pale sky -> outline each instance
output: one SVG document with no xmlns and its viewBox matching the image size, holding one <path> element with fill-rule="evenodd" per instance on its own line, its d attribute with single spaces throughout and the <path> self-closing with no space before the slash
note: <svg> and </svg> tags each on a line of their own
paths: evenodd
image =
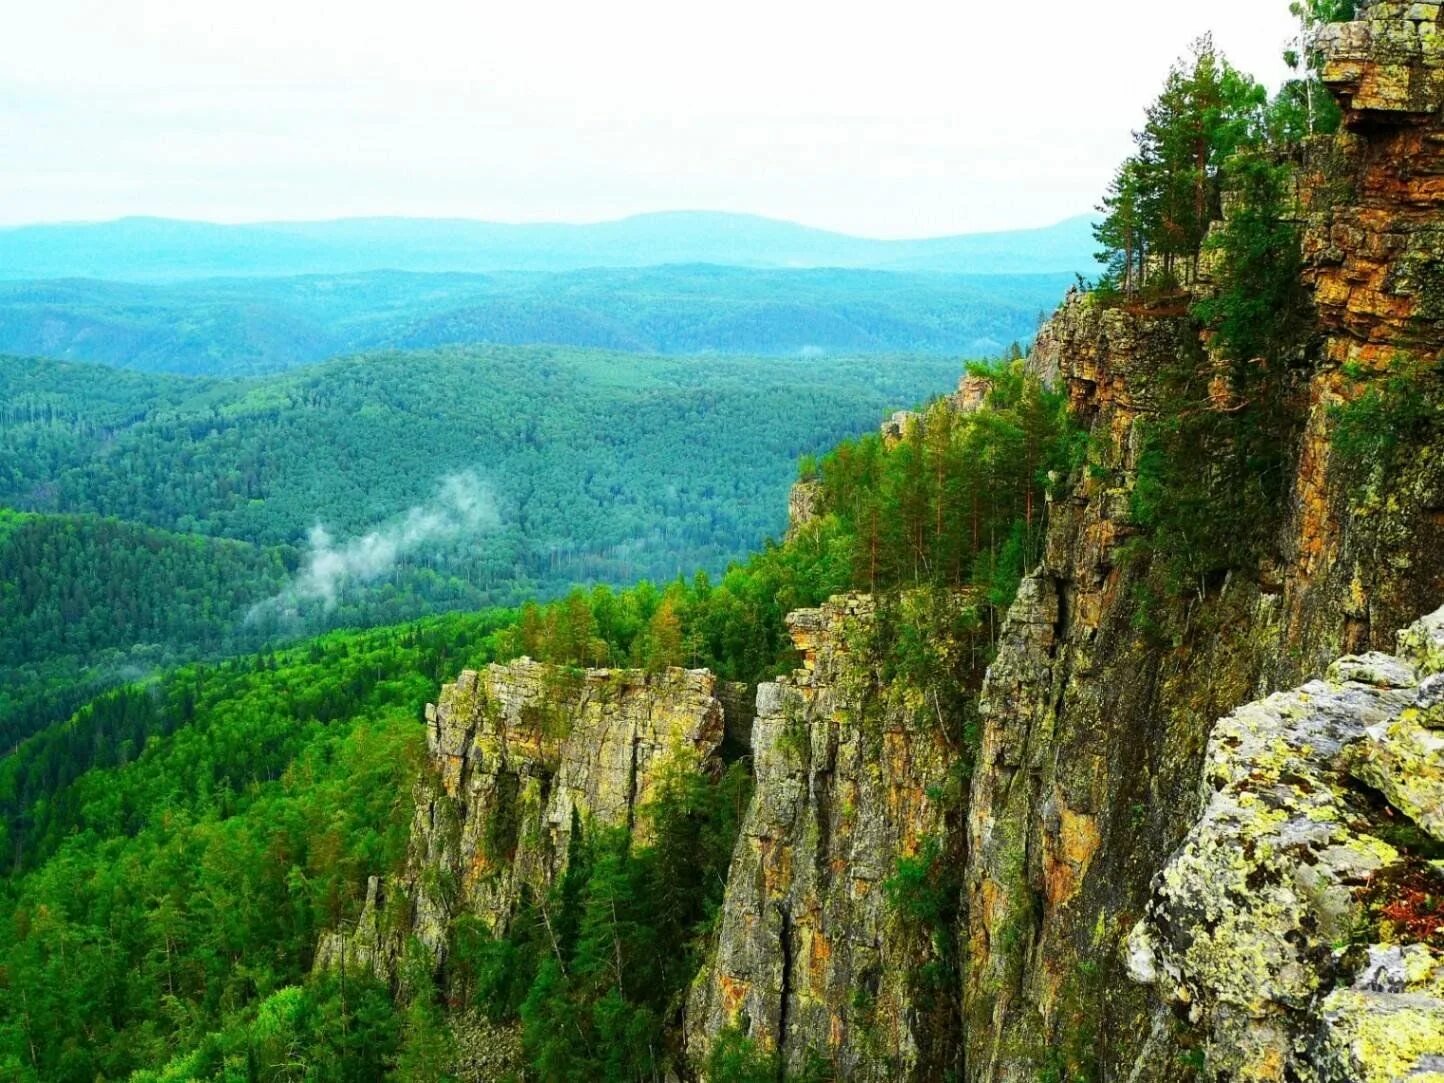
<svg viewBox="0 0 1444 1083">
<path fill-rule="evenodd" d="M 382 215 L 451 216 L 510 221 L 590 221 L 655 210 L 710 209 L 756 213 L 873 236 L 916 236 L 1040 225 L 1092 209 L 1172 59 L 1208 29 L 1234 63 L 1274 86 L 1283 74 L 1279 54 L 1292 29 L 1286 0 L 1062 0 L 847 3 L 788 0 L 556 2 L 552 0 L 332 0 L 0 0 L 0 224 L 147 214 L 226 221 Z"/>
</svg>

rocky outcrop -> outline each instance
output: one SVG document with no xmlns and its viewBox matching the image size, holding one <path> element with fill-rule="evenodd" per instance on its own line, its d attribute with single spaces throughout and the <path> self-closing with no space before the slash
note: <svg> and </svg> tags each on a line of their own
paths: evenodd
<svg viewBox="0 0 1444 1083">
<path fill-rule="evenodd" d="M 983 408 L 993 385 L 992 380 L 986 376 L 969 373 L 962 377 L 956 390 L 942 400 L 956 412 L 962 414 L 973 413 Z M 899 410 L 893 414 L 880 425 L 880 432 L 885 442 L 890 446 L 905 439 L 913 426 L 922 416 L 917 410 Z"/>
<path fill-rule="evenodd" d="M 887 631 L 915 619 L 936 624 L 936 613 L 921 619 L 909 607 L 939 605 L 966 611 L 968 597 L 904 597 L 900 611 L 879 615 L 877 602 L 868 595 L 846 595 L 788 618 L 792 639 L 804 658 L 802 669 L 758 689 L 752 747 L 756 786 L 731 865 L 715 954 L 694 985 L 688 1009 L 689 1050 L 699 1062 L 724 1028 L 737 1027 L 764 1049 L 778 1050 L 789 1069 L 800 1070 L 814 1056 L 830 1064 L 840 1079 L 938 1078 L 957 1062 L 958 1034 L 948 1021 L 956 1001 L 949 987 L 927 989 L 927 978 L 945 963 L 929 930 L 910 923 L 889 898 L 900 860 L 956 862 L 959 855 L 943 849 L 958 831 L 947 822 L 949 786 L 957 786 L 958 727 L 942 724 L 950 705 L 890 673 Z M 934 644 L 960 683 L 967 684 L 972 643 Z"/>
<path fill-rule="evenodd" d="M 956 391 L 950 398 L 956 410 L 961 413 L 972 413 L 982 409 L 993 386 L 993 381 L 987 376 L 970 373 L 962 377 Z"/>
<path fill-rule="evenodd" d="M 1365 0 L 1359 4 L 1356 21 L 1329 26 L 1322 30 L 1320 45 L 1326 58 L 1322 79 L 1336 93 L 1350 127 L 1372 124 L 1427 123 L 1444 103 L 1444 52 L 1438 39 L 1441 6 L 1435 3 L 1388 0 Z"/>
<path fill-rule="evenodd" d="M 821 482 L 814 480 L 803 480 L 794 484 L 789 491 L 787 537 L 793 537 L 803 528 L 814 521 L 819 516 L 819 507 L 823 493 Z"/>
<path fill-rule="evenodd" d="M 630 828 L 640 843 L 647 838 L 646 806 L 665 770 L 712 771 L 720 768 L 719 750 L 727 723 L 718 681 L 708 671 L 673 669 L 654 675 L 635 670 L 577 670 L 523 659 L 461 674 L 427 710 L 427 740 L 431 769 L 419 784 L 404 881 L 394 885 L 370 883 L 365 909 L 354 929 L 326 934 L 317 949 L 318 966 L 352 963 L 394 978 L 404 939 L 415 936 L 439 962 L 444 959 L 450 922 L 460 913 L 474 914 L 493 934 L 504 934 L 521 900 L 541 898 L 565 870 L 574 830 L 605 826 Z"/>
<path fill-rule="evenodd" d="M 1444 609 L 1415 626 L 1398 657 L 1377 653 L 1341 659 L 1324 678 L 1245 706 L 1219 722 L 1210 738 L 1196 824 L 1157 879 L 1147 909 L 1128 941 L 1130 970 L 1136 980 L 1152 984 L 1199 1031 L 1205 1078 L 1251 1083 L 1444 1079 L 1444 907 L 1402 926 L 1389 920 L 1400 902 L 1400 887 L 1416 881 L 1444 897 L 1444 869 L 1399 842 L 1399 812 L 1360 784 L 1360 752 L 1368 766 L 1398 742 L 1413 743 L 1394 723 L 1428 709 L 1436 697 L 1433 662 L 1410 646 L 1411 638 L 1444 642 Z M 1437 777 L 1444 766 L 1443 742 L 1420 762 Z"/>
<path fill-rule="evenodd" d="M 891 446 L 903 440 L 921 415 L 917 411 L 901 410 L 894 413 L 880 425 L 880 432 L 886 444 Z"/>
<path fill-rule="evenodd" d="M 1308 417 L 1298 468 L 1296 522 L 1286 549 L 1291 647 L 1337 642 L 1339 615 L 1347 626 L 1342 645 L 1351 650 L 1384 645 L 1392 631 L 1413 618 L 1422 585 L 1437 582 L 1439 561 L 1431 556 L 1444 540 L 1444 473 L 1437 447 L 1409 446 L 1387 487 L 1348 479 L 1330 440 L 1340 407 L 1367 394 L 1381 394 L 1391 372 L 1436 368 L 1444 347 L 1444 123 L 1438 111 L 1444 102 L 1444 43 L 1438 4 L 1364 3 L 1355 22 L 1328 28 L 1321 43 L 1327 57 L 1322 76 L 1344 109 L 1345 132 L 1309 146 L 1299 186 L 1305 277 L 1316 306 L 1321 339 L 1306 389 Z M 1354 474 L 1377 472 L 1378 463 L 1354 464 Z"/>
<path fill-rule="evenodd" d="M 1323 321 L 1345 332 L 1330 341 L 1330 359 L 1382 366 L 1403 349 L 1440 349 L 1436 322 L 1444 312 L 1444 231 L 1439 212 L 1444 205 L 1444 148 L 1439 141 L 1438 111 L 1444 102 L 1444 38 L 1440 35 L 1438 5 L 1376 3 L 1355 22 L 1330 27 L 1324 42 L 1329 55 L 1322 76 L 1345 110 L 1346 132 L 1317 148 L 1302 189 L 1305 210 L 1313 217 L 1305 251 Z"/>
</svg>

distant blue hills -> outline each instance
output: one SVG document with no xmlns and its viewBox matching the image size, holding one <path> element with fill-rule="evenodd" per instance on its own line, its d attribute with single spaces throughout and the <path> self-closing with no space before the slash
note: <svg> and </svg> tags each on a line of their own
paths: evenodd
<svg viewBox="0 0 1444 1083">
<path fill-rule="evenodd" d="M 699 264 L 675 264 L 646 268 L 605 268 L 556 273 L 510 271 L 485 274 L 376 271 L 331 275 L 232 277 L 143 282 L 60 279 L 0 281 L 0 354 L 95 362 L 144 371 L 207 375 L 258 375 L 349 353 L 476 343 L 520 345 L 541 343 L 649 354 L 722 354 L 776 356 L 914 354 L 984 357 L 1033 338 L 1041 312 L 1051 310 L 1073 280 L 1067 275 L 950 275 L 847 269 L 780 270 Z"/>
<path fill-rule="evenodd" d="M 1093 274 L 1096 269 L 1090 217 L 1078 216 L 1044 228 L 897 240 L 858 237 L 756 216 L 715 212 L 663 212 L 592 224 L 507 224 L 458 219 L 376 218 L 229 225 L 141 216 L 97 223 L 41 224 L 0 229 L 0 280 L 91 278 L 119 281 L 159 281 L 222 276 L 336 275 L 385 270 L 418 272 L 573 271 L 591 268 L 633 268 L 682 263 L 770 269 L 827 268 L 978 275 Z"/>
</svg>

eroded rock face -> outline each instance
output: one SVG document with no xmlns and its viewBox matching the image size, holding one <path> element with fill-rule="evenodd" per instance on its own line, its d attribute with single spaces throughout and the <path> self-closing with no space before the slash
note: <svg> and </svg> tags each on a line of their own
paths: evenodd
<svg viewBox="0 0 1444 1083">
<path fill-rule="evenodd" d="M 1154 984 L 1203 1034 L 1206 1078 L 1239 1082 L 1426 1079 L 1444 1071 L 1444 956 L 1427 942 L 1356 944 L 1379 934 L 1368 900 L 1409 875 L 1435 879 L 1444 893 L 1444 875 L 1384 839 L 1398 812 L 1379 808 L 1374 797 L 1355 783 L 1355 756 L 1361 749 L 1387 747 L 1400 738 L 1390 725 L 1433 695 L 1419 683 L 1430 675 L 1420 656 L 1406 650 L 1400 657 L 1374 653 L 1341 659 L 1324 678 L 1245 706 L 1219 722 L 1210 739 L 1200 801 L 1202 816 L 1157 879 L 1144 916 L 1129 937 L 1130 973 L 1138 981 Z M 1435 773 L 1444 768 L 1443 746 L 1429 757 Z M 1444 628 L 1444 609 L 1419 627 Z"/>
<path fill-rule="evenodd" d="M 1394 0 L 1368 0 L 1359 4 L 1357 21 L 1325 27 L 1320 44 L 1327 58 L 1322 78 L 1338 96 L 1349 126 L 1427 121 L 1444 103 L 1444 56 L 1439 43 L 1440 4 L 1425 2 L 1398 2 Z"/>
<path fill-rule="evenodd" d="M 1097 461 L 1072 491 L 1053 501 L 1042 566 L 1024 581 L 1006 623 L 980 699 L 981 741 L 968 804 L 966 877 L 968 962 L 963 991 L 969 1079 L 1032 1082 L 1053 1073 L 1093 1072 L 1098 1078 L 1126 1077 L 1123 1060 L 1148 1039 L 1153 1023 L 1147 999 L 1129 988 L 1118 953 L 1155 870 L 1190 823 L 1175 795 L 1194 790 L 1209 722 L 1251 696 L 1260 678 L 1278 608 L 1251 583 L 1231 580 L 1215 599 L 1221 616 L 1193 636 L 1187 652 L 1160 650 L 1135 621 L 1136 570 L 1125 565 L 1119 550 L 1138 531 L 1131 519 L 1131 491 L 1140 452 L 1138 422 L 1153 408 L 1151 375 L 1195 344 L 1196 330 L 1185 315 L 1106 308 L 1090 296 L 1074 294 L 1044 331 L 1029 362 L 1067 388 L 1073 415 L 1091 428 Z M 1148 1078 L 1180 1078 L 1168 1056 Z"/>
<path fill-rule="evenodd" d="M 461 674 L 427 711 L 427 735 L 432 771 L 420 781 L 403 883 L 369 885 L 367 904 L 354 930 L 327 934 L 318 948 L 317 965 L 338 965 L 343 950 L 360 965 L 394 978 L 402 942 L 413 935 L 441 962 L 451 920 L 460 913 L 474 914 L 497 935 L 503 934 L 525 892 L 539 899 L 565 870 L 574 827 L 627 827 L 641 843 L 647 841 L 644 811 L 664 770 L 710 771 L 720 769 L 719 751 L 725 732 L 724 688 L 709 671 L 672 669 L 656 675 L 634 670 L 575 670 L 523 659 Z"/>
<path fill-rule="evenodd" d="M 813 522 L 819 514 L 819 506 L 822 496 L 822 487 L 819 481 L 812 480 L 796 482 L 789 491 L 787 536 L 791 537 L 804 527 Z"/>
<path fill-rule="evenodd" d="M 759 687 L 752 745 L 756 787 L 731 865 L 715 956 L 693 985 L 688 1011 L 689 1052 L 699 1063 L 722 1030 L 737 1026 L 763 1048 L 780 1050 L 788 1067 L 798 1071 L 813 1053 L 833 1065 L 839 1079 L 935 1079 L 957 1055 L 957 1030 L 938 1020 L 951 1012 L 949 990 L 929 1001 L 918 989 L 920 970 L 936 960 L 936 947 L 925 933 L 898 919 L 887 898 L 887 885 L 903 859 L 957 835 L 945 821 L 948 784 L 959 753 L 933 721 L 934 705 L 883 679 L 884 653 L 877 641 L 880 618 L 870 595 L 847 595 L 789 617 L 790 634 L 805 660 L 801 670 Z M 888 622 L 906 619 L 907 598 Z M 967 605 L 960 595 L 948 604 Z"/>
<path fill-rule="evenodd" d="M 892 446 L 903 440 L 920 416 L 916 411 L 906 410 L 895 411 L 880 427 L 880 432 L 886 444 Z"/>
<path fill-rule="evenodd" d="M 988 394 L 993 390 L 993 381 L 985 375 L 967 374 L 961 378 L 957 389 L 951 397 L 952 404 L 959 413 L 975 413 L 984 407 Z"/>
</svg>

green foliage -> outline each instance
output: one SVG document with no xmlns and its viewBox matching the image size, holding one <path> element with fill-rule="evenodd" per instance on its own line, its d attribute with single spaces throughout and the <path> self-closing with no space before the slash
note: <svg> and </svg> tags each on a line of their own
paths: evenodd
<svg viewBox="0 0 1444 1083">
<path fill-rule="evenodd" d="M 402 986 L 406 993 L 406 1001 L 401 1018 L 401 1040 L 394 1077 L 414 1083 L 438 1083 L 451 1078 L 450 1069 L 455 1057 L 454 1043 L 432 980 L 431 967 L 432 961 L 426 949 L 413 938 L 407 942 L 403 963 Z"/>
<path fill-rule="evenodd" d="M 496 530 L 405 559 L 367 602 L 375 618 L 395 620 L 407 590 L 449 604 L 508 603 L 591 579 L 621 582 L 725 565 L 777 527 L 795 457 L 871 425 L 884 409 L 945 387 L 956 377 L 956 361 L 919 359 L 880 367 L 874 360 L 682 360 L 552 348 L 452 347 L 421 353 L 372 354 L 249 381 L 185 380 L 32 360 L 0 359 L 0 500 L 25 510 L 94 513 L 167 529 L 273 545 L 300 545 L 319 521 L 340 543 L 429 501 L 443 476 L 472 471 L 489 490 L 501 521 Z M 343 596 L 337 619 L 360 616 Z"/>
<path fill-rule="evenodd" d="M 1149 578 L 1138 600 L 1138 614 L 1158 631 L 1155 599 L 1205 595 L 1217 578 L 1231 570 L 1252 567 L 1266 547 L 1284 504 L 1291 430 L 1298 421 L 1289 407 L 1290 365 L 1307 331 L 1307 306 L 1301 282 L 1298 232 L 1283 216 L 1288 171 L 1260 154 L 1239 152 L 1223 168 L 1234 205 L 1212 244 L 1216 289 L 1193 307 L 1193 316 L 1213 332 L 1208 352 L 1184 342 L 1154 378 L 1158 412 L 1140 427 L 1144 439 L 1131 498 L 1133 519 L 1146 533 L 1130 545 L 1129 555 L 1150 562 Z"/>
<path fill-rule="evenodd" d="M 548 899 L 535 901 L 513 923 L 513 930 L 503 941 L 488 938 L 470 922 L 453 929 L 454 958 L 448 976 L 454 991 L 498 1021 L 520 1018 L 526 1054 L 538 1077 L 549 1080 L 628 1080 L 657 1078 L 681 1058 L 663 1021 L 674 1017 L 699 964 L 704 932 L 715 914 L 750 785 L 746 770 L 737 764 L 713 781 L 678 761 L 661 778 L 644 815 L 649 834 L 642 846 L 624 829 L 599 830 L 586 835 L 575 823 L 567 871 Z"/>
<path fill-rule="evenodd" d="M 930 936 L 947 929 L 952 919 L 957 915 L 961 892 L 960 869 L 945 861 L 941 845 L 936 838 L 928 838 L 915 855 L 899 859 L 896 873 L 883 884 L 890 908 L 905 925 L 925 932 Z"/>
<path fill-rule="evenodd" d="M 0 1059 L 18 1079 L 89 1080 L 177 1060 L 160 1078 L 209 1078 L 256 1063 L 262 1078 L 375 1079 L 425 1024 L 420 1007 L 395 1020 L 388 996 L 347 979 L 345 987 L 306 984 L 317 933 L 356 916 L 365 877 L 394 869 L 403 857 L 410 819 L 409 796 L 424 742 L 418 714 L 441 674 L 485 659 L 499 616 L 451 617 L 367 634 L 333 634 L 294 651 L 180 670 L 158 681 L 109 693 L 66 724 L 33 738 L 0 763 L 0 795 L 13 872 L 0 883 L 0 907 L 9 934 L 0 947 Z"/>
<path fill-rule="evenodd" d="M 1214 273 L 1219 285 L 1214 295 L 1195 305 L 1195 316 L 1215 332 L 1214 351 L 1230 361 L 1228 379 L 1234 392 L 1243 393 L 1251 382 L 1248 368 L 1262 360 L 1265 365 L 1281 366 L 1303 335 L 1308 309 L 1301 274 L 1299 229 L 1284 217 L 1290 170 L 1261 154 L 1238 154 L 1228 161 L 1224 173 L 1234 206 L 1210 246 L 1218 258 Z"/>
<path fill-rule="evenodd" d="M 1395 357 L 1383 377 L 1369 380 L 1364 372 L 1355 370 L 1350 375 L 1369 384 L 1361 394 L 1331 409 L 1331 445 L 1334 461 L 1357 493 L 1383 483 L 1393 472 L 1403 451 L 1420 444 L 1436 423 L 1441 399 L 1437 373 L 1406 357 Z"/>
<path fill-rule="evenodd" d="M 53 362 L 0 358 L 0 503 L 47 515 L 13 517 L 0 535 L 0 748 L 62 718 L 102 687 L 177 663 L 246 650 L 334 627 L 393 623 L 440 610 L 474 609 L 558 594 L 578 582 L 631 582 L 705 568 L 714 574 L 779 528 L 794 457 L 871 425 L 886 407 L 944 388 L 955 378 L 956 362 L 925 358 L 892 364 L 823 358 L 678 360 L 546 348 L 454 347 L 421 354 L 374 354 L 256 380 L 177 379 Z M 308 531 L 321 522 L 341 547 L 377 528 L 402 526 L 410 510 L 434 499 L 440 477 L 469 473 L 497 511 L 496 529 L 463 531 L 407 553 L 375 576 L 341 578 L 337 598 L 302 601 L 296 621 L 254 604 L 274 595 L 306 561 Z M 659 640 L 652 665 L 677 658 L 676 642 Z"/>
<path fill-rule="evenodd" d="M 1317 134 L 1327 134 L 1337 130 L 1342 115 L 1338 105 L 1319 79 L 1324 57 L 1318 45 L 1318 33 L 1326 24 L 1351 20 L 1355 16 L 1356 0 L 1294 0 L 1289 7 L 1290 12 L 1298 21 L 1298 33 L 1284 53 L 1284 60 L 1296 76 L 1282 86 L 1270 110 L 1270 130 L 1272 138 L 1279 143 L 1293 143 Z"/>
<path fill-rule="evenodd" d="M 817 1051 L 809 1050 L 800 1071 L 787 1071 L 777 1052 L 763 1050 L 758 1043 L 736 1028 L 727 1028 L 722 1031 L 712 1045 L 705 1062 L 705 1074 L 710 1083 L 829 1083 L 836 1078 L 831 1065 Z"/>
<path fill-rule="evenodd" d="M 932 836 L 924 840 L 915 854 L 899 858 L 896 873 L 883 884 L 890 912 L 904 933 L 929 947 L 927 958 L 907 975 L 918 1008 L 929 1018 L 927 1038 L 936 1043 L 945 1034 L 961 1034 L 955 992 L 962 980 L 962 962 L 958 934 L 963 892 L 961 855 L 946 848 L 941 840 Z"/>
<path fill-rule="evenodd" d="M 524 606 L 515 625 L 499 634 L 497 647 L 499 658 L 527 657 L 566 666 L 629 666 L 656 671 L 669 665 L 706 666 L 725 678 L 757 682 L 787 667 L 791 652 L 783 618 L 794 609 L 816 604 L 851 585 L 847 540 L 836 520 L 822 523 L 783 544 L 770 543 L 744 564 L 732 565 L 716 583 L 703 572 L 688 580 L 678 579 L 662 591 L 647 580 L 620 592 L 602 584 L 588 591 L 576 590 L 554 604 Z"/>
<path fill-rule="evenodd" d="M 980 609 L 1005 604 L 1040 537 L 1050 483 L 1077 458 L 1061 401 L 1012 363 L 985 370 L 993 382 L 987 409 L 966 415 L 937 404 L 895 446 L 867 437 L 821 462 L 823 517 L 718 577 L 578 590 L 550 604 L 442 618 L 372 634 L 332 634 L 288 651 L 184 668 L 104 695 L 0 762 L 0 804 L 14 872 L 2 885 L 15 940 L 1 952 L 0 1057 L 22 1078 L 85 1079 L 166 1064 L 170 1076 L 213 1077 L 266 1056 L 276 1072 L 331 1078 L 442 1078 L 449 1039 L 427 977 L 416 976 L 398 1010 L 307 977 L 317 932 L 355 917 L 366 876 L 395 868 L 404 850 L 424 699 L 463 663 L 527 653 L 566 665 L 710 665 L 722 676 L 754 681 L 792 665 L 784 614 L 855 585 L 913 589 L 895 604 L 911 607 L 885 650 L 887 674 L 902 687 L 966 694 L 958 675 L 987 650 Z M 520 1021 L 530 1065 L 545 1079 L 649 1079 L 680 1063 L 674 1021 L 714 919 L 750 783 L 743 763 L 712 780 L 682 766 L 662 780 L 647 811 L 645 845 L 621 831 L 574 830 L 568 873 L 547 897 L 528 900 L 502 941 L 463 918 L 452 930 L 444 987 L 454 1003 L 476 1005 L 495 1021 Z M 501 816 L 483 843 L 500 856 L 515 845 L 514 828 Z M 982 608 L 945 605 L 953 586 L 978 584 Z M 922 713 L 966 726 L 954 703 L 932 696 Z M 30 527 L 22 515 L 0 519 L 0 546 Z M 922 905 L 921 887 L 899 883 L 898 898 L 909 913 Z M 862 573 L 861 554 L 882 551 L 884 572 Z M 934 981 L 957 964 L 941 959 L 920 976 Z M 873 539 L 863 533 L 884 515 L 897 523 Z M 831 1071 L 819 1060 L 804 1076 L 824 1080 Z M 354 1034 L 371 1034 L 365 1050 L 346 1045 Z"/>
<path fill-rule="evenodd" d="M 1192 279 L 1209 223 L 1220 215 L 1223 167 L 1237 151 L 1257 144 L 1264 136 L 1266 93 L 1261 86 L 1232 67 L 1215 49 L 1210 37 L 1196 42 L 1190 55 L 1174 65 L 1158 98 L 1148 108 L 1144 125 L 1136 134 L 1137 151 L 1119 169 L 1099 209 L 1104 215 L 1095 233 L 1103 249 L 1098 258 L 1107 266 L 1106 284 L 1131 294 L 1149 285 L 1166 293 L 1185 277 Z"/>
<path fill-rule="evenodd" d="M 852 542 L 852 583 L 873 591 L 913 585 L 978 586 L 1004 604 L 1011 599 L 1021 568 L 1035 558 L 1051 484 L 1068 472 L 1072 433 L 1062 395 L 1048 390 L 1017 361 L 974 370 L 994 382 L 984 409 L 967 414 L 940 400 L 907 426 L 900 440 L 891 446 L 874 434 L 843 443 L 822 460 L 823 504 Z"/>
<path fill-rule="evenodd" d="M 715 1083 L 778 1083 L 783 1073 L 780 1059 L 774 1052 L 761 1050 L 757 1043 L 735 1028 L 727 1028 L 719 1034 L 708 1054 L 705 1067 L 707 1078 Z"/>
<path fill-rule="evenodd" d="M 272 1083 L 302 1079 L 319 1083 L 363 1083 L 387 1077 L 403 1041 L 388 988 L 363 976 L 348 978 L 344 986 L 333 976 L 324 976 L 304 986 L 285 986 L 260 1001 L 251 1012 L 234 1015 L 224 1028 L 205 1035 L 190 1050 L 175 1057 L 159 1069 L 141 1069 L 129 1076 L 134 1083 L 188 1083 L 198 1080 L 232 1081 L 241 1079 Z M 434 1079 L 438 1076 L 411 1075 L 404 1070 L 396 1075 L 403 1079 Z"/>
<path fill-rule="evenodd" d="M 994 611 L 1005 611 L 1041 542 L 1048 496 L 1077 464 L 1079 437 L 1067 417 L 1063 395 L 1048 390 L 1017 361 L 972 368 L 993 382 L 983 410 L 962 414 L 944 399 L 929 407 L 894 445 L 873 434 L 843 443 L 808 469 L 819 475 L 821 516 L 781 544 L 769 544 L 744 564 L 734 565 L 716 582 L 703 573 L 660 589 L 646 581 L 624 592 L 600 586 L 547 605 L 526 605 L 516 626 L 498 639 L 501 657 L 528 656 L 565 665 L 707 666 L 723 677 L 755 683 L 791 667 L 792 653 L 784 622 L 786 614 L 848 589 L 891 591 L 899 588 L 975 586 Z M 919 612 L 896 624 L 904 630 L 896 663 L 908 664 L 906 631 L 914 621 L 947 620 L 949 628 L 928 627 L 933 640 L 918 647 L 981 639 L 952 626 L 966 615 L 936 605 L 930 618 Z M 919 685 L 938 682 L 919 672 Z"/>
<path fill-rule="evenodd" d="M 1260 153 L 1238 152 L 1223 167 L 1233 205 L 1210 247 L 1216 288 L 1192 307 L 1193 316 L 1213 334 L 1207 351 L 1185 342 L 1155 375 L 1156 414 L 1140 427 L 1143 439 L 1131 501 L 1133 519 L 1146 533 L 1131 544 L 1128 555 L 1150 563 L 1148 580 L 1137 600 L 1139 617 L 1160 634 L 1155 599 L 1204 596 L 1219 577 L 1234 569 L 1252 567 L 1266 548 L 1283 506 L 1288 476 L 1287 448 L 1298 417 L 1289 405 L 1290 367 L 1308 331 L 1307 304 L 1301 281 L 1298 231 L 1284 216 L 1288 171 Z"/>
<path fill-rule="evenodd" d="M 50 723 L 62 719 L 98 690 L 95 685 L 176 662 L 259 646 L 264 638 L 243 620 L 251 604 L 281 588 L 296 561 L 296 551 L 281 547 L 263 549 L 239 542 L 173 533 L 86 515 L 48 516 L 0 510 L 0 748 L 7 748 Z"/>
<path fill-rule="evenodd" d="M 1286 408 L 1287 375 L 1258 362 L 1233 366 L 1239 382 L 1228 386 L 1234 401 L 1222 410 L 1213 400 L 1219 371 L 1206 355 L 1183 350 L 1158 380 L 1160 410 L 1153 420 L 1140 426 L 1143 440 L 1131 502 L 1133 519 L 1145 532 L 1129 544 L 1127 558 L 1148 564 L 1148 593 L 1166 598 L 1203 597 L 1231 570 L 1252 567 L 1269 543 L 1281 512 L 1288 475 L 1288 435 L 1295 420 Z M 1139 603 L 1145 612 L 1153 604 L 1146 593 Z"/>
</svg>

